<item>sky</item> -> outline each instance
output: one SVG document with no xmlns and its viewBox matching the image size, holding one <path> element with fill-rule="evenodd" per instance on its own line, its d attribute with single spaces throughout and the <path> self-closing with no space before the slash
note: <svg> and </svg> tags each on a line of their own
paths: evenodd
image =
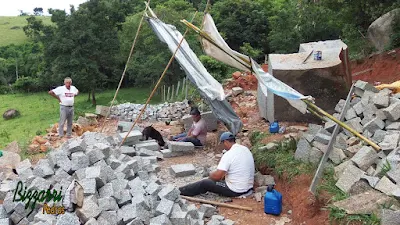
<svg viewBox="0 0 400 225">
<path fill-rule="evenodd" d="M 43 9 L 44 15 L 48 15 L 48 10 L 49 8 L 65 10 L 69 13 L 70 6 L 71 4 L 75 6 L 76 10 L 80 4 L 87 1 L 85 0 L 0 0 L 0 16 L 18 16 L 20 13 L 19 9 L 29 14 L 33 13 L 33 9 L 36 7 L 42 7 Z"/>
</svg>

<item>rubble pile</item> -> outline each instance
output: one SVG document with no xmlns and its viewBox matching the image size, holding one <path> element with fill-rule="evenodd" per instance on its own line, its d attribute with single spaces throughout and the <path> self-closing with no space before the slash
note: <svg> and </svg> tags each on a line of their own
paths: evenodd
<svg viewBox="0 0 400 225">
<path fill-rule="evenodd" d="M 167 121 L 178 120 L 185 115 L 189 113 L 190 109 L 188 106 L 187 102 L 176 102 L 174 103 L 167 103 L 155 105 L 148 105 L 145 111 L 142 116 L 142 120 L 152 120 Z M 117 118 L 124 121 L 134 121 L 139 114 L 142 108 L 145 105 L 141 104 L 125 103 L 113 107 L 111 111 L 111 117 Z"/>
<path fill-rule="evenodd" d="M 391 209 L 399 210 L 399 203 L 396 199 L 400 198 L 400 148 L 399 144 L 400 138 L 400 98 L 399 94 L 393 95 L 389 89 L 378 90 L 372 85 L 362 81 L 357 81 L 355 85 L 355 96 L 351 99 L 350 106 L 347 110 L 344 122 L 349 126 L 381 147 L 381 151 L 377 151 L 346 130 L 342 129 L 336 138 L 329 160 L 335 167 L 336 186 L 344 192 L 350 194 L 352 198 L 335 203 L 335 205 L 344 209 L 350 214 L 376 213 L 384 215 L 386 214 L 379 211 L 379 204 L 384 204 L 392 201 L 396 204 L 391 204 Z M 328 121 L 323 126 L 310 124 L 307 132 L 303 134 L 298 143 L 295 158 L 307 162 L 318 163 L 326 150 L 335 126 L 334 121 Z M 340 100 L 335 109 L 337 113 L 333 115 L 338 119 L 345 104 L 345 100 Z M 358 205 L 359 210 L 353 208 L 354 204 Z M 387 211 L 386 215 L 393 215 Z"/>
<path fill-rule="evenodd" d="M 0 224 L 70 225 L 121 224 L 137 225 L 141 224 L 160 225 L 184 225 L 189 224 L 230 225 L 235 223 L 216 214 L 216 208 L 210 205 L 201 205 L 199 209 L 194 205 L 181 198 L 179 190 L 171 184 L 162 184 L 157 176 L 160 169 L 156 162 L 164 157 L 158 150 L 157 143 L 153 140 L 141 142 L 139 140 L 142 134 L 135 129 L 127 139 L 124 146 L 118 149 L 116 144 L 124 136 L 121 132 L 119 137 L 115 138 L 98 133 L 86 132 L 83 136 L 68 140 L 58 149 L 49 153 L 47 159 L 42 159 L 33 167 L 28 159 L 16 164 L 15 177 L 6 176 L 0 172 L 0 199 L 5 199 L 0 208 Z M 186 151 L 194 146 L 174 146 L 174 143 L 169 143 L 171 152 Z M 76 181 L 83 189 L 80 195 L 74 195 L 69 189 Z M 184 168 L 177 168 L 177 174 L 185 173 Z M 49 197 L 49 193 L 54 194 L 44 205 L 45 196 Z M 57 200 L 57 192 L 61 193 L 62 200 Z M 48 189 L 52 190 L 46 194 Z M 13 199 L 15 193 L 17 198 Z M 50 210 L 55 210 L 53 214 Z"/>
</svg>

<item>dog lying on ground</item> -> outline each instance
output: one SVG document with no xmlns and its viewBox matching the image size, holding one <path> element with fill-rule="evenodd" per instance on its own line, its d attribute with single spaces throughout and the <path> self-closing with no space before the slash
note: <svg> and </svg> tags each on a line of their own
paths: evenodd
<svg viewBox="0 0 400 225">
<path fill-rule="evenodd" d="M 142 133 L 142 137 L 141 141 L 148 140 L 149 138 L 149 137 L 157 141 L 160 147 L 165 145 L 165 142 L 162 136 L 159 131 L 158 131 L 150 125 L 150 126 L 144 128 Z"/>
</svg>

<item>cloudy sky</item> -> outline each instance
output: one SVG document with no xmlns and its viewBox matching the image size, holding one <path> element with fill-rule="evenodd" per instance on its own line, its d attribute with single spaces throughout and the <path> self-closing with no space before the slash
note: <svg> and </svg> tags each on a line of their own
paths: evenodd
<svg viewBox="0 0 400 225">
<path fill-rule="evenodd" d="M 35 7 L 42 7 L 46 16 L 49 8 L 58 9 L 65 9 L 68 13 L 72 3 L 77 9 L 79 5 L 87 0 L 0 0 L 0 16 L 16 16 L 20 14 L 19 10 L 23 10 L 25 12 L 32 13 Z"/>
</svg>

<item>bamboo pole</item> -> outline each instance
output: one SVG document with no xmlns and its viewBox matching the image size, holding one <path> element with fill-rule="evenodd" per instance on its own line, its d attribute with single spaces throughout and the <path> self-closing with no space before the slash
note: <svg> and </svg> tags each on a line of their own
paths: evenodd
<svg viewBox="0 0 400 225">
<path fill-rule="evenodd" d="M 183 95 L 185 90 L 186 78 L 183 78 L 182 83 L 182 88 L 181 95 Z"/>
<path fill-rule="evenodd" d="M 197 202 L 214 205 L 224 207 L 238 209 L 249 211 L 253 211 L 253 209 L 249 207 L 247 207 L 236 205 L 224 203 L 213 201 L 196 198 L 186 196 L 182 196 L 181 194 L 181 198 L 191 201 Z"/>
<path fill-rule="evenodd" d="M 172 88 L 170 101 L 172 102 L 174 98 L 174 85 L 172 85 Z"/>
<path fill-rule="evenodd" d="M 176 95 L 174 96 L 178 97 L 180 85 L 180 81 L 178 81 L 176 92 Z"/>
<path fill-rule="evenodd" d="M 148 0 L 140 22 L 131 48 L 130 53 L 127 60 L 126 64 L 119 83 L 116 91 L 105 118 L 104 122 L 100 131 L 100 133 L 103 132 L 107 119 L 111 112 L 112 107 L 117 96 L 123 80 L 130 61 L 131 57 L 133 54 L 134 50 L 138 37 L 140 31 L 143 23 L 144 17 L 146 13 L 150 0 Z"/>
<path fill-rule="evenodd" d="M 378 146 L 378 145 L 362 135 L 350 127 L 346 124 L 340 121 L 314 104 L 307 100 L 303 100 L 309 107 L 327 117 L 339 125 L 353 134 L 359 138 L 367 143 L 378 151 L 382 149 Z"/>
<path fill-rule="evenodd" d="M 132 130 L 142 116 L 146 108 L 154 94 L 156 90 L 160 84 L 166 73 L 177 53 L 180 48 L 181 45 L 185 39 L 186 34 L 188 33 L 189 29 L 187 28 L 180 41 L 175 51 L 171 57 L 168 63 L 159 79 L 156 84 L 152 92 L 148 98 L 140 113 L 136 118 L 130 129 L 120 144 L 119 147 L 120 148 L 126 140 Z M 197 14 L 197 11 L 196 11 L 193 16 L 192 19 L 192 22 Z"/>
<path fill-rule="evenodd" d="M 166 96 L 166 101 L 169 102 L 170 96 L 170 88 L 172 87 L 168 86 L 167 97 Z"/>
</svg>

